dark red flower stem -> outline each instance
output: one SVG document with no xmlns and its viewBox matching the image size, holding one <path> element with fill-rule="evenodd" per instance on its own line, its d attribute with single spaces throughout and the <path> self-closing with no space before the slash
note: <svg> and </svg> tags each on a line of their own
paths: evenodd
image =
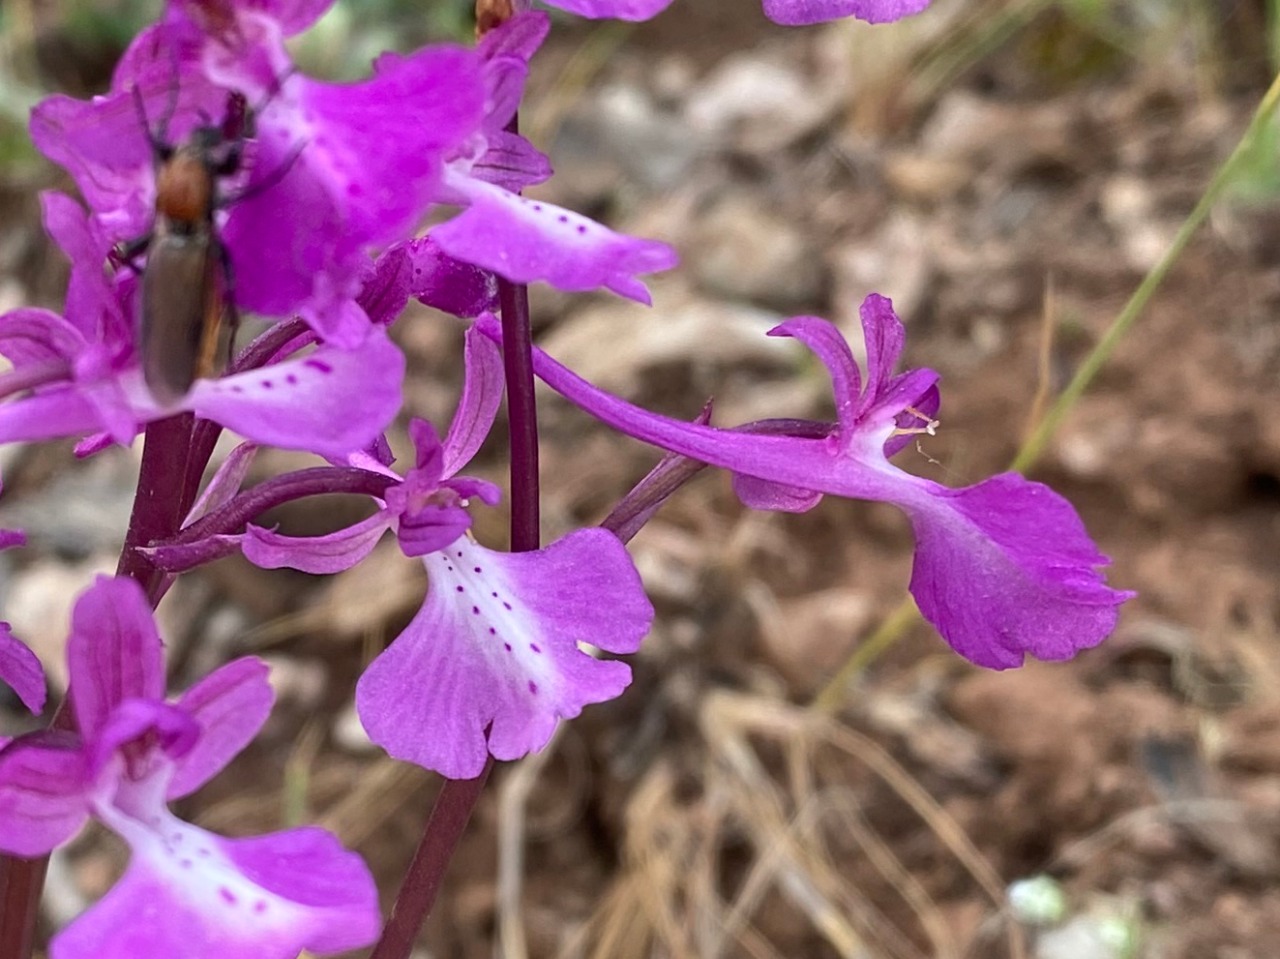
<svg viewBox="0 0 1280 959">
<path fill-rule="evenodd" d="M 504 367 L 508 408 L 511 491 L 510 549 L 514 551 L 536 550 L 540 544 L 540 510 L 538 441 L 532 358 L 532 337 L 527 287 L 498 278 L 503 339 Z M 494 765 L 490 757 L 480 775 L 472 780 L 446 780 L 437 797 L 383 933 L 370 959 L 408 959 L 416 936 L 435 902 L 445 873 Z M 494 18 L 493 3 L 477 2 L 478 23 L 486 30 L 498 25 L 503 17 Z M 519 124 L 515 117 L 507 129 L 516 133 Z M 510 4 L 499 3 L 510 17 Z"/>
<path fill-rule="evenodd" d="M 137 549 L 175 535 L 194 500 L 188 479 L 190 473 L 203 470 L 205 464 L 196 465 L 189 462 L 195 419 L 192 414 L 185 413 L 149 424 L 146 430 L 139 478 L 129 525 L 116 575 L 133 578 L 141 585 L 153 604 L 158 600 L 165 575 Z"/>
<path fill-rule="evenodd" d="M 39 902 L 48 863 L 48 856 L 35 859 L 26 859 L 5 855 L 0 858 L 0 959 L 27 959 L 32 955 Z"/>
</svg>

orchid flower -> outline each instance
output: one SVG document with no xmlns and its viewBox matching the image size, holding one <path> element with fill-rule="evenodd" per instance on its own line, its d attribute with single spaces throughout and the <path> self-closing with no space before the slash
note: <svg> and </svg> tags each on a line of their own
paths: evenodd
<svg viewBox="0 0 1280 959">
<path fill-rule="evenodd" d="M 381 326 L 374 326 L 357 348 L 346 350 L 323 344 L 315 351 L 216 379 L 199 379 L 176 404 L 160 405 L 146 387 L 134 348 L 132 325 L 126 321 L 137 283 L 110 284 L 101 271 L 103 249 L 95 259 L 76 255 L 101 243 L 92 223 L 74 200 L 57 194 L 44 195 L 45 224 L 72 259 L 72 279 L 64 317 L 43 309 L 22 307 L 0 316 L 0 353 L 12 361 L 15 371 L 0 378 L 0 395 L 28 386 L 30 393 L 0 401 L 0 443 L 37 440 L 101 432 L 117 443 L 129 444 L 144 424 L 185 410 L 217 422 L 256 442 L 338 456 L 367 445 L 384 429 L 399 409 L 405 360 Z"/>
<path fill-rule="evenodd" d="M 13 855 L 38 857 L 69 841 L 91 817 L 126 841 L 133 855 L 123 876 L 103 899 L 53 937 L 51 959 L 129 959 L 182 956 L 198 959 L 291 959 L 301 950 L 337 952 L 366 945 L 376 937 L 380 923 L 375 885 L 363 862 L 320 828 L 299 828 L 252 838 L 226 839 L 177 819 L 166 806 L 202 786 L 253 738 L 269 714 L 272 698 L 265 663 L 249 656 L 219 668 L 173 702 L 164 701 L 163 647 L 143 591 L 133 580 L 102 577 L 76 602 L 67 652 L 77 732 L 47 731 L 19 737 L 0 750 L 0 848 Z"/>
<path fill-rule="evenodd" d="M 683 422 L 648 412 L 592 386 L 539 350 L 533 360 L 537 375 L 572 402 L 619 431 L 659 447 L 736 473 L 739 495 L 753 507 L 797 511 L 813 507 L 824 493 L 892 503 L 906 511 L 917 538 L 910 588 L 922 614 L 963 657 L 994 669 L 1020 666 L 1028 653 L 1047 661 L 1064 659 L 1103 640 L 1117 624 L 1118 606 L 1134 594 L 1109 588 L 1097 571 L 1108 559 L 1097 550 L 1070 504 L 1047 487 L 1009 472 L 957 490 L 901 471 L 887 460 L 911 433 L 927 430 L 937 406 L 937 373 L 927 369 L 891 374 L 904 346 L 905 332 L 888 299 L 872 294 L 862 305 L 861 316 L 867 351 L 865 384 L 849 347 L 833 324 L 815 317 L 795 317 L 774 328 L 770 335 L 795 337 L 813 350 L 829 371 L 835 389 L 837 422 L 826 437 L 768 435 Z M 483 315 L 475 327 L 498 342 L 501 326 L 492 315 Z"/>
<path fill-rule="evenodd" d="M 550 20 L 541 12 L 518 14 L 483 36 L 478 47 L 487 93 L 484 121 L 465 149 L 447 158 L 439 200 L 465 206 L 461 213 L 433 229 L 429 235 L 452 257 L 484 267 L 518 284 L 543 280 L 564 291 L 582 291 L 602 287 L 647 305 L 652 301 L 646 288 L 635 275 L 669 269 L 677 264 L 676 252 L 663 243 L 618 234 L 581 215 L 550 203 L 518 196 L 519 190 L 549 177 L 550 165 L 524 138 L 508 130 L 520 102 L 529 61 L 547 34 Z"/>
<path fill-rule="evenodd" d="M 429 574 L 429 588 L 422 607 L 404 631 L 371 663 L 356 687 L 356 709 L 371 739 L 394 756 L 459 780 L 479 776 L 488 756 L 509 761 L 544 747 L 559 720 L 576 716 L 585 705 L 615 698 L 630 682 L 630 668 L 621 662 L 595 659 L 582 644 L 615 654 L 636 652 L 654 614 L 625 546 L 610 532 L 597 528 L 577 530 L 541 550 L 506 554 L 480 546 L 469 537 L 471 502 L 498 503 L 499 489 L 484 480 L 458 475 L 488 434 L 500 401 L 503 379 L 498 349 L 477 333 L 469 332 L 465 354 L 465 381 L 459 407 L 443 444 L 427 421 L 412 420 L 409 431 L 416 451 L 415 463 L 402 477 L 365 453 L 351 456 L 345 462 L 392 478 L 371 518 L 319 537 L 293 537 L 251 525 L 242 533 L 220 534 L 182 546 L 160 546 L 142 551 L 160 568 L 183 569 L 239 548 L 248 560 L 263 568 L 288 567 L 315 574 L 347 570 L 369 554 L 386 531 L 394 531 L 403 554 L 421 559 Z"/>
</svg>

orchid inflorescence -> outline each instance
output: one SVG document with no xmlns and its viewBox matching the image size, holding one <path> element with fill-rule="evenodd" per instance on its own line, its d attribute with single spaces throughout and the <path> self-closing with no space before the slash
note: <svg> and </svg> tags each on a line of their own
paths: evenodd
<svg viewBox="0 0 1280 959">
<path fill-rule="evenodd" d="M 44 226 L 72 263 L 63 314 L 27 307 L 0 315 L 0 351 L 13 367 L 0 377 L 0 443 L 79 437 L 79 456 L 146 435 L 143 477 L 117 577 L 102 577 L 76 600 L 67 650 L 71 689 L 51 729 L 6 740 L 0 754 L 0 850 L 12 857 L 43 857 L 94 818 L 128 843 L 133 858 L 114 889 L 52 939 L 54 959 L 152 956 L 282 957 L 368 946 L 382 925 L 369 869 L 325 831 L 306 827 L 249 839 L 225 839 L 176 819 L 167 804 L 200 788 L 255 736 L 272 706 L 265 663 L 249 656 L 219 668 L 175 699 L 165 699 L 165 661 L 152 610 L 178 574 L 235 552 L 258 566 L 330 574 L 359 564 L 388 532 L 427 568 L 430 585 L 417 615 L 356 683 L 355 706 L 369 738 L 392 756 L 461 781 L 545 747 L 559 722 L 624 692 L 632 673 L 614 654 L 636 653 L 655 615 L 624 543 L 673 490 L 614 513 L 629 519 L 572 532 L 545 548 L 501 553 L 471 536 L 471 508 L 499 502 L 498 487 L 464 472 L 496 421 L 505 381 L 500 289 L 541 281 L 568 292 L 601 289 L 648 304 L 644 275 L 676 266 L 676 252 L 661 242 L 622 235 L 571 211 L 520 196 L 551 173 L 549 162 L 514 126 L 530 61 L 549 30 L 549 16 L 518 3 L 471 47 L 436 46 L 378 57 L 366 81 L 342 85 L 309 78 L 292 65 L 284 40 L 309 28 L 332 0 L 172 0 L 163 18 L 135 39 L 116 69 L 109 92 L 88 102 L 55 95 L 35 107 L 30 126 L 37 147 L 71 174 L 84 203 L 54 192 L 43 196 Z M 905 331 L 888 300 L 872 293 L 861 306 L 865 370 L 833 323 L 793 316 L 770 332 L 803 342 L 831 374 L 836 422 L 769 420 L 728 428 L 661 417 L 596 388 L 538 349 L 531 352 L 534 373 L 572 403 L 620 432 L 690 461 L 730 471 L 736 494 L 748 508 L 796 512 L 814 508 L 824 494 L 892 503 L 907 513 L 917 541 L 910 590 L 923 615 L 962 657 L 988 668 L 1018 667 L 1027 655 L 1062 660 L 1108 636 L 1129 593 L 1108 588 L 1097 568 L 1105 564 L 1070 504 L 1046 487 L 1009 472 L 958 490 L 900 471 L 889 458 L 937 422 L 938 374 L 925 368 L 896 373 Z M 144 271 L 118 252 L 157 228 L 157 129 L 177 144 L 229 113 L 248 104 L 243 161 L 218 186 L 227 201 L 208 211 L 207 253 L 225 251 L 228 305 L 274 322 L 215 375 L 200 375 L 182 396 L 159 398 L 146 380 L 137 330 Z M 405 360 L 387 331 L 413 299 L 465 320 L 464 383 L 453 421 L 443 433 L 419 418 L 409 422 L 414 462 L 396 467 L 383 434 L 401 410 Z M 267 509 L 301 497 L 340 492 L 372 499 L 370 518 L 323 536 L 294 538 L 254 522 Z M 796 25 L 849 15 L 878 23 L 921 11 L 928 0 L 763 0 L 768 17 Z M 0 623 L 0 675 L 33 713 L 44 707 L 45 677 L 38 658 Z M 242 488 L 254 450 L 267 445 L 316 455 L 318 465 Z M 648 19 L 671 0 L 553 0 L 552 5 L 583 16 Z M 223 428 L 244 438 L 202 489 L 200 480 Z M 442 204 L 459 210 L 420 235 L 425 215 Z M 0 549 L 22 547 L 22 532 L 0 529 Z"/>
</svg>

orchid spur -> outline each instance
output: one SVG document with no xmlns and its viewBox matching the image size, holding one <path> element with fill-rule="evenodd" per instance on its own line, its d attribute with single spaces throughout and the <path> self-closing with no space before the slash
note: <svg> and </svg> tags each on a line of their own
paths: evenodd
<svg viewBox="0 0 1280 959">
<path fill-rule="evenodd" d="M 903 430 L 919 431 L 937 407 L 937 373 L 926 368 L 892 375 L 906 336 L 888 298 L 872 294 L 862 304 L 861 317 L 868 355 L 865 384 L 849 347 L 832 323 L 813 317 L 795 317 L 774 328 L 770 335 L 795 337 L 809 347 L 827 367 L 835 389 L 837 421 L 827 436 L 769 435 L 678 421 L 642 410 L 589 384 L 539 350 L 533 359 L 537 375 L 572 402 L 619 431 L 669 451 L 734 472 L 739 494 L 750 507 L 796 511 L 811 509 L 824 494 L 894 503 L 907 513 L 917 538 L 910 589 L 922 614 L 961 655 L 979 665 L 1001 669 L 1021 666 L 1027 653 L 1046 660 L 1063 660 L 1102 641 L 1115 628 L 1119 605 L 1134 594 L 1109 588 L 1096 569 L 1108 561 L 1095 547 L 1070 504 L 1047 487 L 1012 473 L 1000 474 L 974 486 L 955 489 L 903 472 L 889 463 L 888 456 L 906 442 Z M 497 341 L 502 335 L 493 316 L 483 315 L 476 328 Z"/>
</svg>

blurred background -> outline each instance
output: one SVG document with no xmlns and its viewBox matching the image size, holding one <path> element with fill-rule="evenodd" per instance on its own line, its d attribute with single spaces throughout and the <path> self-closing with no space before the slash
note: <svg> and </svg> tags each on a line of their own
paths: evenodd
<svg viewBox="0 0 1280 959">
<path fill-rule="evenodd" d="M 894 507 L 829 499 L 805 516 L 750 514 L 737 504 L 723 475 L 700 475 L 634 540 L 633 551 L 659 615 L 626 695 L 571 722 L 542 756 L 496 770 L 422 939 L 422 956 L 1137 959 L 1273 959 L 1280 936 L 1280 335 L 1280 173 L 1274 124 L 1032 471 L 1072 500 L 1113 563 L 1112 584 L 1138 590 L 1112 640 L 1072 662 L 992 674 L 967 665 L 901 610 L 910 573 L 911 532 Z M 762 336 L 783 315 L 831 317 L 857 343 L 856 305 L 871 290 L 891 296 L 908 327 L 907 362 L 943 373 L 941 431 L 900 453 L 897 464 L 958 487 L 1000 471 L 1160 257 L 1243 132 L 1278 66 L 1275 0 L 938 0 L 926 15 L 879 28 L 852 22 L 792 31 L 769 25 L 755 0 L 678 0 L 657 21 L 637 26 L 558 18 L 536 65 L 520 124 L 558 170 L 536 194 L 680 249 L 682 268 L 654 280 L 652 311 L 612 298 L 532 290 L 540 343 L 585 376 L 644 405 L 691 419 L 713 394 L 718 422 L 831 414 L 829 383 L 803 350 Z M 389 903 L 438 786 L 436 777 L 389 761 L 365 741 L 350 702 L 358 671 L 406 624 L 423 596 L 424 572 L 389 542 L 354 571 L 325 579 L 228 560 L 184 578 L 160 607 L 176 689 L 230 656 L 253 652 L 270 660 L 280 702 L 261 739 L 179 812 L 207 827 L 239 835 L 317 820 L 369 858 Z M 50 91 L 83 96 L 105 89 L 114 60 L 158 3 L 6 0 L 0 10 L 0 307 L 61 304 L 66 264 L 40 228 L 37 192 L 69 182 L 32 150 L 26 111 Z M 70 442 L 0 449 L 0 526 L 26 528 L 31 546 L 0 555 L 0 612 L 37 650 L 58 683 L 70 603 L 95 572 L 113 570 L 137 473 L 136 449 L 74 461 Z M 657 458 L 548 396 L 543 407 L 544 538 L 599 520 Z M 380 49 L 471 36 L 467 3 L 342 2 L 298 47 L 306 71 L 357 78 Z M 459 387 L 459 324 L 419 309 L 395 328 L 412 364 L 406 412 L 446 425 Z M 53 860 L 45 928 L 63 925 L 115 879 L 123 850 L 92 830 Z M 368 509 L 346 500 L 297 504 L 271 518 L 293 534 L 324 532 Z M 472 471 L 503 482 L 501 427 Z M 502 509 L 476 512 L 480 542 L 505 545 Z M 275 452 L 258 460 L 257 478 L 312 462 Z"/>
</svg>

